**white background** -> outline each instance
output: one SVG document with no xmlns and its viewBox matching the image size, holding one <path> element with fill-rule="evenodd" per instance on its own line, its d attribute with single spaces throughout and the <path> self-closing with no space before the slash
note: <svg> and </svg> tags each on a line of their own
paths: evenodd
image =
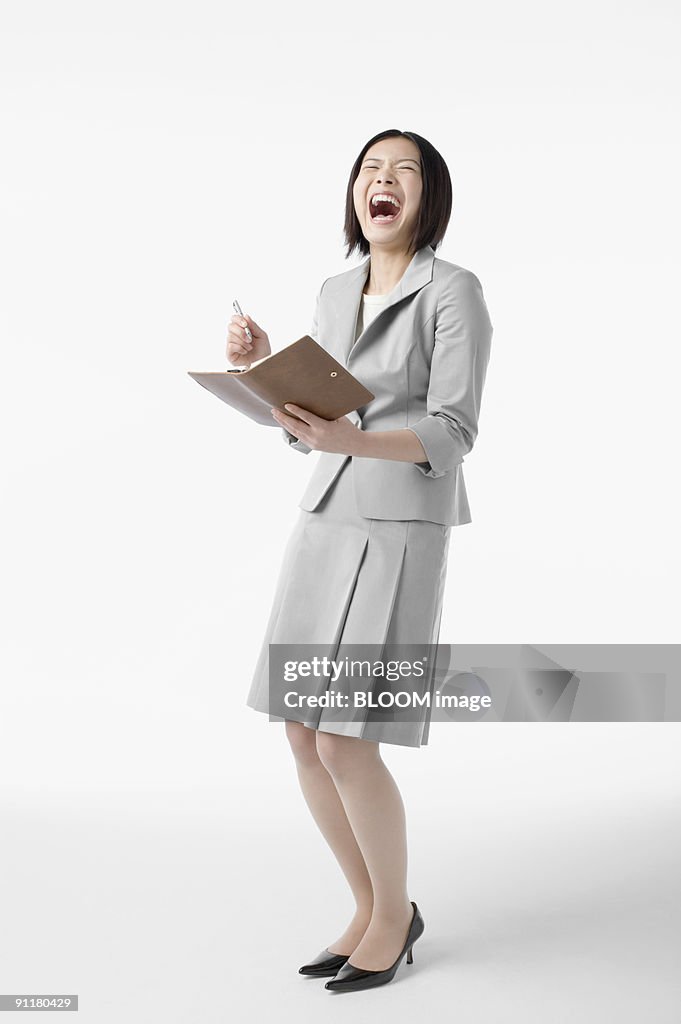
<svg viewBox="0 0 681 1024">
<path fill-rule="evenodd" d="M 296 976 L 297 967 L 344 928 L 350 904 L 330 855 L 307 816 L 281 729 L 244 705 L 283 550 L 315 458 L 288 450 L 278 434 L 241 419 L 187 376 L 187 371 L 225 367 L 225 334 L 233 297 L 269 332 L 275 350 L 310 330 L 315 295 L 323 279 L 345 270 L 342 228 L 347 175 L 365 140 L 389 127 L 413 130 L 429 139 L 447 160 L 454 184 L 454 212 L 440 257 L 473 270 L 482 282 L 495 332 L 477 443 L 465 466 L 473 523 L 453 530 L 441 639 L 445 643 L 674 643 L 678 633 L 679 145 L 679 11 L 669 2 L 336 6 L 136 3 L 2 3 L 0 27 L 0 107 L 2 536 L 2 731 L 0 761 L 5 879 L 0 992 L 79 992 L 84 1021 L 224 1021 L 239 1001 L 241 1020 L 271 1013 L 301 1021 L 387 1009 L 396 1021 L 445 1010 L 463 1024 L 500 1020 L 677 1021 L 678 887 L 680 758 L 677 725 L 433 727 L 428 748 L 383 750 L 403 790 L 412 834 L 411 888 L 428 926 L 410 966 L 384 991 L 338 998 Z"/>
</svg>

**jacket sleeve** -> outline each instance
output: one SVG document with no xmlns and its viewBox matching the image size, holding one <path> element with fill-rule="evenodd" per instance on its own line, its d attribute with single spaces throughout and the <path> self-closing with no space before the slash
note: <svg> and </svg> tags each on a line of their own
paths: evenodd
<svg viewBox="0 0 681 1024">
<path fill-rule="evenodd" d="M 297 438 L 285 428 L 281 427 L 282 438 L 291 448 L 304 454 L 309 454 L 312 449 L 306 445 L 303 441 Z M 318 333 L 319 327 L 319 310 L 321 294 L 326 283 L 325 279 L 316 298 L 311 330 L 308 332 L 312 338 L 319 343 Z"/>
<path fill-rule="evenodd" d="M 435 316 L 435 341 L 431 363 L 425 416 L 408 427 L 419 437 L 427 456 L 427 462 L 415 464 L 419 471 L 429 477 L 439 477 L 453 470 L 473 447 L 477 434 L 481 400 L 489 358 L 493 329 L 479 280 L 471 271 L 461 268 L 447 280 Z"/>
</svg>

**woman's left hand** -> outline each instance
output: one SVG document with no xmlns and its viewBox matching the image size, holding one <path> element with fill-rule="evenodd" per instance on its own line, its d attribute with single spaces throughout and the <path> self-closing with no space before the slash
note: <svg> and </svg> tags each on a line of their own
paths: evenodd
<svg viewBox="0 0 681 1024">
<path fill-rule="evenodd" d="M 287 415 L 275 408 L 271 412 L 276 421 L 298 439 L 303 441 L 310 449 L 348 455 L 358 455 L 361 442 L 362 431 L 345 416 L 332 421 L 326 420 L 309 411 L 289 402 L 283 407 L 294 413 L 296 417 Z"/>
</svg>

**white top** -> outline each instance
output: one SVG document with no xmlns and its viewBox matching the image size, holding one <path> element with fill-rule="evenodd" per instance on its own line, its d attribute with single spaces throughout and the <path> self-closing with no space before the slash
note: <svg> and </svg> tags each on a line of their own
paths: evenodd
<svg viewBox="0 0 681 1024">
<path fill-rule="evenodd" d="M 355 341 L 363 331 L 373 320 L 380 312 L 387 302 L 388 294 L 376 295 L 369 295 L 363 293 L 358 316 L 355 335 Z"/>
</svg>

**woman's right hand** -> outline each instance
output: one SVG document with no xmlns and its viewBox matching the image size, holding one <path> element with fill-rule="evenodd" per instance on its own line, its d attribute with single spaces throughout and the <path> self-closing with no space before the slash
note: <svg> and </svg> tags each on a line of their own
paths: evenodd
<svg viewBox="0 0 681 1024">
<path fill-rule="evenodd" d="M 226 353 L 228 361 L 235 366 L 247 366 L 271 354 L 271 349 L 268 335 L 250 316 L 234 314 L 231 318 L 228 329 Z M 249 341 L 245 329 L 246 325 L 250 329 L 253 341 Z"/>
</svg>

